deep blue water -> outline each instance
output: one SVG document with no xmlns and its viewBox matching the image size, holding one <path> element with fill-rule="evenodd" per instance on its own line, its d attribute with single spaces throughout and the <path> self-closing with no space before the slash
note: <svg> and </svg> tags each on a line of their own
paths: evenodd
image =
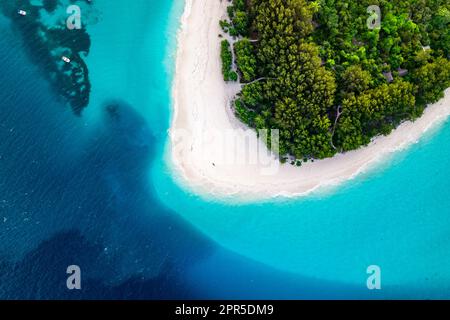
<svg viewBox="0 0 450 320">
<path fill-rule="evenodd" d="M 392 298 L 450 297 L 450 243 L 449 150 L 450 128 L 447 124 L 405 152 L 399 153 L 379 168 L 335 190 L 292 201 L 272 201 L 260 204 L 232 205 L 198 197 L 174 181 L 165 154 L 170 113 L 170 86 L 173 70 L 173 54 L 176 32 L 183 2 L 176 0 L 136 0 L 132 2 L 97 0 L 97 22 L 89 26 L 92 44 L 87 63 L 92 84 L 91 102 L 81 117 L 76 117 L 47 79 L 45 66 L 36 63 L 37 55 L 31 60 L 25 45 L 28 36 L 22 37 L 6 18 L 0 16 L 0 228 L 0 298 L 18 299 L 111 298 Z M 367 291 L 365 267 L 370 264 L 379 264 L 383 271 L 383 290 Z M 80 265 L 82 272 L 82 291 L 66 289 L 66 267 L 73 264 Z"/>
<path fill-rule="evenodd" d="M 0 237 L 1 267 L 0 296 L 5 298 L 96 297 L 185 297 L 194 293 L 185 284 L 182 267 L 210 253 L 214 246 L 162 205 L 154 196 L 145 174 L 154 156 L 154 138 L 146 123 L 132 108 L 121 101 L 105 102 L 105 106 L 113 104 L 118 106 L 118 116 L 113 117 L 105 111 L 96 128 L 86 136 L 82 119 L 75 117 L 62 100 L 57 98 L 40 72 L 23 54 L 22 43 L 8 30 L 0 42 L 2 72 L 0 81 L 1 121 L 0 156 L 1 160 L 0 209 L 2 220 Z M 68 264 L 79 264 L 86 280 L 82 293 L 70 292 L 65 288 L 65 269 Z M 7 26 L 2 19 L 2 31 Z"/>
</svg>

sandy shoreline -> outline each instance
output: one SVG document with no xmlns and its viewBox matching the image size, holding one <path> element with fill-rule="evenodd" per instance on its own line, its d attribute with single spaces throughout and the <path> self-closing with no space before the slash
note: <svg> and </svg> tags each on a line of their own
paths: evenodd
<svg viewBox="0 0 450 320">
<path fill-rule="evenodd" d="M 177 178 L 196 193 L 217 198 L 226 198 L 231 197 L 244 201 L 266 199 L 279 196 L 290 197 L 304 195 L 321 187 L 332 186 L 356 176 L 394 151 L 402 149 L 419 140 L 423 133 L 445 119 L 450 115 L 450 89 L 446 90 L 445 98 L 435 104 L 428 107 L 422 117 L 413 123 L 405 122 L 388 136 L 377 137 L 366 147 L 327 159 L 304 164 L 299 168 L 289 164 L 281 165 L 276 158 L 268 153 L 254 131 L 246 128 L 235 118 L 229 107 L 229 102 L 239 90 L 239 85 L 224 83 L 221 72 L 219 26 L 219 20 L 225 18 L 228 1 L 212 0 L 186 0 L 179 33 L 175 76 L 173 87 L 173 116 L 170 132 L 170 160 Z"/>
</svg>

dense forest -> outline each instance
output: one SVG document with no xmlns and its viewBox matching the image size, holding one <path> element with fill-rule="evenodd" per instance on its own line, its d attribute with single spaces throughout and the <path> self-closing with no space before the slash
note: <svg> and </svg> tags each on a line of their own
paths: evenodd
<svg viewBox="0 0 450 320">
<path fill-rule="evenodd" d="M 275 128 L 280 130 L 280 153 L 284 162 L 289 156 L 299 165 L 301 161 L 330 157 L 337 153 L 355 149 L 367 144 L 375 136 L 388 133 L 402 122 L 420 117 L 427 104 L 439 100 L 450 83 L 450 2 L 446 0 L 265 0 L 233 0 L 228 9 L 229 19 L 221 21 L 221 26 L 228 35 L 222 43 L 224 62 L 224 78 L 228 81 L 237 80 L 243 84 L 233 106 L 238 117 L 254 129 Z M 230 49 L 234 51 L 237 68 L 237 77 L 233 74 Z"/>
</svg>

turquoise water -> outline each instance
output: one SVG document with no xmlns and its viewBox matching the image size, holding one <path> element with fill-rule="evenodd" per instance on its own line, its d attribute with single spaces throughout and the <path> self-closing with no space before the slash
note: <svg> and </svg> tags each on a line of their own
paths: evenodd
<svg viewBox="0 0 450 320">
<path fill-rule="evenodd" d="M 315 195 L 301 199 L 240 206 L 229 206 L 215 202 L 206 202 L 192 196 L 188 197 L 161 174 L 157 189 L 166 191 L 158 193 L 165 204 L 179 213 L 205 233 L 224 246 L 244 255 L 278 268 L 307 276 L 353 284 L 363 283 L 366 279 L 365 268 L 373 263 L 382 267 L 384 288 L 402 287 L 406 295 L 407 289 L 421 288 L 425 297 L 430 291 L 447 297 L 450 287 L 450 226 L 449 169 L 450 155 L 448 147 L 450 140 L 450 128 L 447 122 L 438 132 L 430 133 L 407 151 L 395 155 L 389 162 L 360 177 L 341 186 L 338 191 Z"/>
<path fill-rule="evenodd" d="M 450 170 L 446 164 L 450 162 L 450 150 L 440 147 L 449 145 L 450 128 L 446 126 L 438 132 L 430 134 L 406 151 L 398 154 L 375 170 L 330 192 L 296 200 L 267 202 L 262 204 L 244 205 L 230 205 L 192 195 L 186 187 L 180 187 L 174 180 L 168 160 L 168 136 L 160 136 L 157 156 L 152 169 L 150 178 L 161 201 L 219 244 L 237 253 L 276 268 L 305 276 L 356 285 L 365 283 L 367 265 L 376 264 L 382 268 L 384 287 L 396 286 L 415 287 L 446 292 L 450 289 L 450 259 L 446 252 L 450 252 L 450 197 L 446 194 L 450 183 L 445 177 L 450 177 Z M 170 82 L 173 72 L 176 32 L 183 7 L 183 1 L 162 1 L 157 4 L 143 0 L 130 3 L 124 8 L 119 5 L 110 6 L 108 1 L 100 0 L 97 5 L 104 8 L 101 23 L 91 28 L 93 43 L 89 64 L 95 66 L 91 71 L 94 103 L 111 97 L 111 92 L 120 97 L 125 97 L 148 122 L 155 133 L 166 131 L 170 122 L 170 109 L 167 101 L 170 97 Z M 151 32 L 153 25 L 169 25 L 164 32 Z M 129 57 L 133 63 L 123 63 L 123 57 Z M 163 76 L 155 79 L 155 72 Z M 133 87 L 138 82 L 141 90 Z M 107 84 L 104 91 L 101 84 Z M 97 36 L 102 41 L 94 41 Z"/>
<path fill-rule="evenodd" d="M 376 264 L 382 267 L 384 286 L 418 287 L 448 292 L 450 281 L 449 269 L 450 265 L 449 252 L 450 225 L 449 216 L 450 200 L 448 196 L 450 170 L 448 166 L 450 162 L 449 149 L 441 147 L 449 145 L 450 127 L 447 125 L 438 132 L 428 136 L 405 152 L 397 154 L 389 163 L 342 186 L 336 191 L 326 194 L 318 194 L 302 199 L 241 206 L 229 206 L 215 202 L 207 202 L 194 197 L 188 197 L 167 180 L 158 190 L 170 190 L 168 195 L 159 194 L 166 205 L 178 212 L 208 235 L 226 247 L 275 267 L 304 275 L 356 284 L 365 280 L 365 266 Z"/>
<path fill-rule="evenodd" d="M 168 157 L 169 144 L 167 132 L 171 115 L 171 84 L 174 69 L 176 34 L 184 4 L 182 0 L 95 0 L 95 22 L 87 26 L 92 43 L 89 55 L 86 59 L 92 88 L 90 103 L 82 118 L 74 118 L 53 96 L 44 81 L 20 54 L 0 55 L 6 81 L 1 81 L 0 94 L 3 102 L 0 153 L 7 165 L 2 164 L 0 190 L 5 202 L 0 205 L 1 213 L 16 225 L 1 228 L 0 267 L 19 260 L 11 276 L 23 269 L 24 275 L 6 282 L 12 287 L 6 297 L 55 297 L 54 291 L 40 291 L 37 296 L 15 288 L 35 266 L 41 270 L 77 255 L 93 282 L 85 297 L 142 298 L 178 297 L 187 298 L 325 298 L 334 297 L 371 298 L 450 298 L 450 166 L 450 126 L 448 122 L 424 136 L 418 144 L 394 155 L 372 170 L 334 189 L 302 198 L 241 205 L 199 197 L 175 181 Z M 382 272 L 382 291 L 370 293 L 366 288 L 366 267 L 373 264 L 380 265 Z M 19 41 L 9 34 L 0 44 L 2 52 L 23 51 Z M 116 123 L 105 116 L 105 104 L 119 104 L 120 120 Z M 27 191 L 37 185 L 41 191 L 31 198 Z M 28 80 L 23 83 L 16 71 L 20 68 Z M 57 290 L 57 298 L 67 298 L 67 292 Z M 20 144 L 29 145 L 29 149 L 15 148 Z M 37 132 L 45 132 L 44 136 L 35 138 Z M 66 248 L 59 248 L 58 243 L 68 244 Z M 7 23 L 0 19 L 2 29 Z M 18 93 L 10 97 L 9 91 Z"/>
</svg>

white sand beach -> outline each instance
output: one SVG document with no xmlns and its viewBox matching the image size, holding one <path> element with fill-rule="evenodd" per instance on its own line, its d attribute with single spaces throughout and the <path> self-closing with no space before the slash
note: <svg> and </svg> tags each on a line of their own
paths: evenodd
<svg viewBox="0 0 450 320">
<path fill-rule="evenodd" d="M 446 91 L 445 98 L 427 108 L 423 116 L 415 122 L 405 122 L 389 135 L 375 138 L 369 145 L 358 150 L 338 155 L 333 158 L 306 163 L 299 167 L 288 164 L 280 164 L 276 158 L 268 153 L 265 146 L 257 137 L 255 131 L 248 129 L 235 118 L 230 108 L 230 101 L 240 89 L 239 84 L 227 84 L 222 80 L 220 53 L 220 33 L 219 20 L 226 17 L 226 6 L 230 3 L 225 0 L 187 0 L 178 37 L 176 71 L 173 87 L 173 116 L 170 132 L 171 141 L 170 150 L 171 163 L 178 180 L 196 193 L 217 198 L 231 197 L 245 201 L 267 199 L 279 196 L 288 197 L 304 195 L 320 187 L 332 186 L 356 176 L 397 150 L 402 149 L 417 141 L 425 131 L 446 119 L 450 112 L 450 89 Z"/>
</svg>

